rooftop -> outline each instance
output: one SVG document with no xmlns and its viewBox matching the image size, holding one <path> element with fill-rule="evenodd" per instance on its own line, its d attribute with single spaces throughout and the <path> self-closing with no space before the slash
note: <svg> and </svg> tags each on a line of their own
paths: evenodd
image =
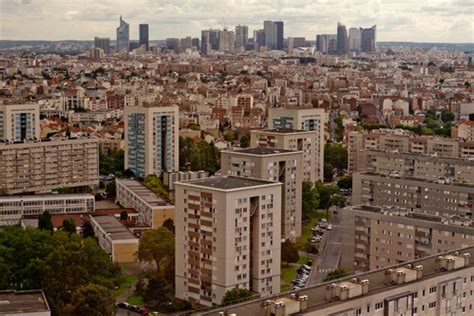
<svg viewBox="0 0 474 316">
<path fill-rule="evenodd" d="M 261 156 L 270 155 L 284 154 L 291 153 L 297 153 L 297 151 L 275 148 L 254 147 L 252 148 L 248 148 L 232 150 L 228 150 L 227 152 L 238 153 L 238 154 L 259 155 Z"/>
<path fill-rule="evenodd" d="M 265 132 L 280 133 L 284 134 L 285 133 L 298 133 L 305 132 L 307 133 L 312 131 L 299 130 L 290 128 L 273 128 L 275 129 L 270 129 L 258 130 L 258 132 Z"/>
<path fill-rule="evenodd" d="M 273 185 L 281 183 L 269 181 L 251 178 L 244 178 L 229 176 L 218 176 L 213 177 L 201 179 L 177 182 L 176 184 L 192 185 L 207 188 L 223 190 L 228 191 L 226 190 L 244 189 L 248 188 L 261 186 L 266 185 Z"/>
<path fill-rule="evenodd" d="M 261 311 L 261 304 L 268 300 L 279 300 L 292 294 L 299 296 L 306 295 L 307 297 L 308 308 L 299 314 L 314 313 L 318 310 L 342 303 L 350 301 L 350 298 L 344 301 L 332 299 L 327 299 L 326 295 L 327 287 L 333 283 L 342 284 L 349 282 L 355 278 L 362 280 L 368 280 L 368 292 L 363 296 L 366 296 L 390 290 L 399 287 L 401 291 L 407 291 L 401 287 L 407 286 L 407 283 L 400 284 L 386 283 L 386 271 L 393 269 L 406 268 L 410 264 L 413 268 L 419 265 L 423 266 L 423 272 L 421 277 L 413 282 L 423 281 L 434 277 L 438 277 L 447 274 L 463 269 L 473 268 L 474 264 L 473 260 L 455 270 L 447 270 L 439 267 L 438 262 L 441 254 L 435 255 L 385 268 L 357 274 L 335 281 L 324 282 L 319 284 L 302 289 L 253 300 L 229 306 L 212 308 L 207 310 L 195 313 L 198 315 L 219 315 L 219 312 L 226 312 L 227 314 L 246 315 L 259 315 Z M 471 258 L 474 256 L 474 247 L 471 247 L 454 250 L 442 255 L 445 258 L 452 256 L 457 259 L 459 255 L 469 254 Z M 357 296 L 354 301 L 361 297 Z"/>
<path fill-rule="evenodd" d="M 113 240 L 136 239 L 136 238 L 122 223 L 112 215 L 101 215 L 99 216 L 92 216 L 92 218 L 110 237 Z"/>
<path fill-rule="evenodd" d="M 42 312 L 49 312 L 50 310 L 46 299 L 42 291 L 43 290 L 30 290 L 28 291 L 0 291 L 0 315 L 6 315 L 27 313 Z"/>
<path fill-rule="evenodd" d="M 116 181 L 121 183 L 138 196 L 148 204 L 153 207 L 154 206 L 165 206 L 169 204 L 166 201 L 158 195 L 153 192 L 146 187 L 140 182 L 135 180 L 129 179 L 125 179 L 117 179 Z"/>
</svg>

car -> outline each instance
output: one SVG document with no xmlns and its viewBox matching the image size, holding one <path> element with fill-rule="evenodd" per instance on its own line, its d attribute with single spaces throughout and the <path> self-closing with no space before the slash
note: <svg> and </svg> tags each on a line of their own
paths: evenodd
<svg viewBox="0 0 474 316">
<path fill-rule="evenodd" d="M 313 262 L 312 259 L 309 259 L 307 264 L 308 266 L 312 266 Z"/>
<path fill-rule="evenodd" d="M 130 305 L 129 303 L 125 302 L 119 302 L 118 304 L 117 302 L 117 307 L 122 308 L 128 309 Z"/>
<path fill-rule="evenodd" d="M 305 264 L 301 266 L 303 267 L 303 268 L 310 271 L 312 269 L 311 266 Z"/>
<path fill-rule="evenodd" d="M 135 305 L 129 305 L 128 309 L 135 312 L 139 312 L 137 311 L 141 308 L 139 306 Z"/>
<path fill-rule="evenodd" d="M 315 243 L 319 242 L 323 239 L 322 238 L 321 236 L 315 236 L 311 238 L 310 242 Z"/>
<path fill-rule="evenodd" d="M 325 218 L 321 218 L 320 221 L 320 223 L 327 223 L 327 219 Z"/>
<path fill-rule="evenodd" d="M 142 315 L 147 315 L 149 314 L 149 310 L 146 308 L 144 308 L 140 307 L 137 312 L 138 313 Z"/>
<path fill-rule="evenodd" d="M 314 232 L 319 230 L 320 229 L 319 226 L 314 226 L 316 227 L 312 227 L 311 230 L 312 231 Z"/>
<path fill-rule="evenodd" d="M 330 223 L 327 228 L 328 231 L 331 231 L 332 230 L 332 226 Z"/>
<path fill-rule="evenodd" d="M 302 273 L 309 274 L 310 269 L 306 269 L 306 268 L 301 267 L 297 269 L 297 272 L 298 274 Z"/>
</svg>

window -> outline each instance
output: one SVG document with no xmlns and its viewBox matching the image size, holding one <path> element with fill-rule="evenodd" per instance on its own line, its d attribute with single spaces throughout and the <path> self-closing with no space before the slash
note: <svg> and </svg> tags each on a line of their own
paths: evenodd
<svg viewBox="0 0 474 316">
<path fill-rule="evenodd" d="M 429 305 L 429 309 L 432 309 L 436 307 L 436 301 L 432 301 L 434 302 L 430 302 Z"/>
<path fill-rule="evenodd" d="M 379 302 L 375 304 L 375 310 L 379 310 L 383 308 L 384 304 L 383 302 Z"/>
<path fill-rule="evenodd" d="M 357 308 L 359 309 L 356 309 L 356 316 L 361 316 L 362 313 L 361 308 Z"/>
<path fill-rule="evenodd" d="M 431 294 L 436 292 L 436 287 L 432 287 L 429 289 L 429 293 Z"/>
</svg>

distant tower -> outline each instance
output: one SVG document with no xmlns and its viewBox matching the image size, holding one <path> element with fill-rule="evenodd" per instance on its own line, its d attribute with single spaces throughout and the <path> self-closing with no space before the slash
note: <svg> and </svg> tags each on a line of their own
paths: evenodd
<svg viewBox="0 0 474 316">
<path fill-rule="evenodd" d="M 149 25 L 147 24 L 140 24 L 139 27 L 139 46 L 140 46 L 144 45 L 147 51 L 149 50 Z"/>
<path fill-rule="evenodd" d="M 105 52 L 103 53 L 107 55 L 110 54 L 110 38 L 105 38 L 95 37 L 94 40 L 95 45 L 93 46 L 96 48 L 100 48 Z"/>
<path fill-rule="evenodd" d="M 370 28 L 360 28 L 361 34 L 361 50 L 364 52 L 375 52 L 376 48 L 376 25 L 375 25 Z"/>
<path fill-rule="evenodd" d="M 360 29 L 356 28 L 350 28 L 349 31 L 349 50 L 353 51 L 357 51 L 361 49 L 361 33 Z"/>
<path fill-rule="evenodd" d="M 274 41 L 273 37 L 274 33 L 273 28 L 273 22 L 271 21 L 264 21 L 264 25 L 265 41 L 265 47 L 266 45 L 268 49 L 273 49 L 274 47 Z"/>
<path fill-rule="evenodd" d="M 283 50 L 284 36 L 284 22 L 282 21 L 275 21 L 277 22 L 273 22 L 273 42 L 274 46 L 273 48 L 277 50 Z"/>
<path fill-rule="evenodd" d="M 120 16 L 120 24 L 118 28 L 116 29 L 117 37 L 117 52 L 119 52 L 125 48 L 128 52 L 129 48 L 129 24 L 125 22 L 122 18 L 122 16 Z"/>
<path fill-rule="evenodd" d="M 340 54 L 344 54 L 348 52 L 348 43 L 347 31 L 346 26 L 338 22 L 337 27 L 337 53 Z"/>
<path fill-rule="evenodd" d="M 247 49 L 248 39 L 248 26 L 242 25 L 244 26 L 239 25 L 235 27 L 235 48 L 239 48 L 243 47 L 245 51 Z"/>
</svg>

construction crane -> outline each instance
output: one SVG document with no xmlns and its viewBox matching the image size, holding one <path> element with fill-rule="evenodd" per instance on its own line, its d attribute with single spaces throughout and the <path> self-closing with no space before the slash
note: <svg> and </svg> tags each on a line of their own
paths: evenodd
<svg viewBox="0 0 474 316">
<path fill-rule="evenodd" d="M 228 29 L 225 18 L 223 17 L 219 22 L 220 26 L 222 27 L 224 31 L 227 31 Z"/>
</svg>

